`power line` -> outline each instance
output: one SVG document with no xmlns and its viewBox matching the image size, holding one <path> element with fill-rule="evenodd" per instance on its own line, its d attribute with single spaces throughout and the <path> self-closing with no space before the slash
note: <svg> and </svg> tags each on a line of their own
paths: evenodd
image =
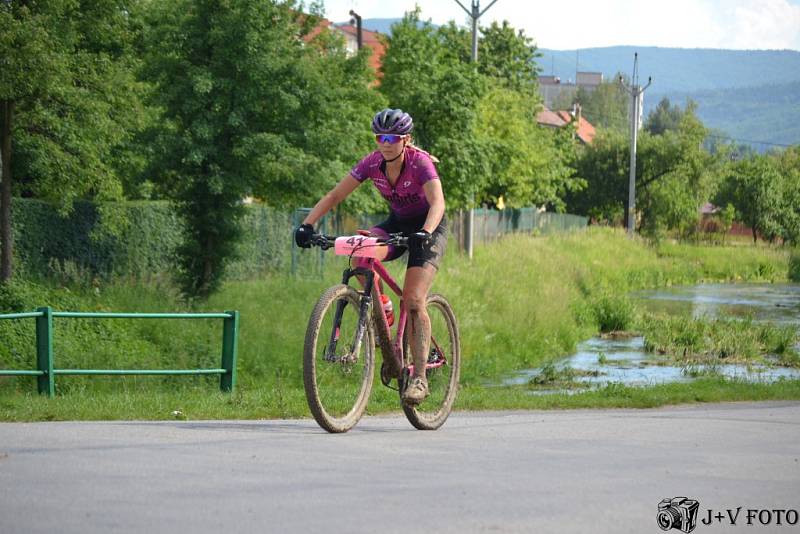
<svg viewBox="0 0 800 534">
<path fill-rule="evenodd" d="M 715 138 L 729 141 L 733 141 L 741 143 L 758 144 L 788 148 L 794 146 L 798 143 L 792 144 L 775 143 L 771 142 L 750 140 L 734 138 L 726 136 L 710 134 L 706 136 L 710 138 Z"/>
</svg>

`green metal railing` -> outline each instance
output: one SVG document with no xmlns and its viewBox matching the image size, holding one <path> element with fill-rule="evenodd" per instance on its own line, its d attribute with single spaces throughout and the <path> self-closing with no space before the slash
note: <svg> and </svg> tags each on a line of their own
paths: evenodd
<svg viewBox="0 0 800 534">
<path fill-rule="evenodd" d="M 55 376 L 60 375 L 197 375 L 220 374 L 220 390 L 229 392 L 233 391 L 236 383 L 236 364 L 238 348 L 239 311 L 227 311 L 223 313 L 109 313 L 87 312 L 57 312 L 48 307 L 43 307 L 34 312 L 0 314 L 0 319 L 15 319 L 36 318 L 36 328 L 37 368 L 33 370 L 0 370 L 0 376 L 36 376 L 39 394 L 55 395 Z M 160 369 L 156 370 L 138 369 L 54 369 L 53 338 L 53 318 L 141 319 L 223 319 L 222 357 L 220 367 L 207 369 Z"/>
</svg>

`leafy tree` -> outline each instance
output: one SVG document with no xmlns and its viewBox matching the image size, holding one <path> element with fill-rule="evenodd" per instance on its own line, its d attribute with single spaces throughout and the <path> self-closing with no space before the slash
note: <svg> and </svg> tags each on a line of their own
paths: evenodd
<svg viewBox="0 0 800 534">
<path fill-rule="evenodd" d="M 654 135 L 661 135 L 668 131 L 674 131 L 678 129 L 684 112 L 678 104 L 672 105 L 667 97 L 664 97 L 649 114 L 644 124 L 644 129 Z M 687 110 L 690 109 L 694 112 L 697 105 L 691 102 L 687 106 Z"/>
<path fill-rule="evenodd" d="M 415 136 L 422 146 L 440 158 L 439 168 L 449 207 L 460 207 L 483 204 L 496 205 L 501 197 L 511 207 L 547 203 L 558 210 L 563 208 L 562 199 L 566 192 L 581 186 L 581 180 L 575 180 L 568 162 L 574 151 L 574 144 L 568 134 L 537 127 L 536 112 L 542 106 L 537 87 L 536 48 L 523 32 L 514 30 L 507 22 L 482 28 L 478 65 L 471 64 L 469 32 L 453 23 L 437 28 L 420 21 L 418 10 L 406 14 L 401 22 L 394 25 L 387 52 L 383 62 L 383 81 L 381 89 L 392 105 L 410 112 L 415 118 Z"/>
<path fill-rule="evenodd" d="M 783 233 L 783 238 L 795 245 L 800 244 L 800 145 L 796 145 L 781 152 L 777 157 L 778 168 L 783 176 L 784 192 L 785 197 L 784 201 L 786 208 L 782 217 Z"/>
<path fill-rule="evenodd" d="M 522 94 L 540 104 L 538 92 L 538 75 L 540 71 L 535 59 L 541 56 L 531 38 L 526 37 L 523 30 L 515 30 L 507 21 L 503 21 L 501 25 L 493 21 L 490 26 L 481 28 L 481 36 L 478 55 L 479 73 L 498 81 L 502 85 L 512 90 Z"/>
<path fill-rule="evenodd" d="M 366 62 L 368 51 L 347 59 L 344 48 L 328 35 L 310 40 L 308 31 L 319 18 L 301 15 L 293 3 L 280 3 L 270 0 L 180 0 L 170 3 L 152 5 L 148 36 L 149 52 L 144 75 L 158 86 L 158 102 L 163 108 L 164 129 L 158 132 L 158 151 L 153 170 L 160 176 L 160 186 L 174 198 L 188 226 L 187 240 L 180 249 L 183 287 L 186 294 L 204 297 L 217 289 L 240 235 L 238 223 L 243 213 L 242 199 L 252 194 L 272 206 L 306 206 L 339 179 L 373 142 L 367 126 L 381 99 L 368 87 L 373 78 Z"/>
<path fill-rule="evenodd" d="M 780 239 L 787 243 L 800 244 L 800 147 L 794 146 L 782 151 L 759 155 L 754 154 L 744 159 L 733 161 L 726 166 L 721 186 L 714 200 L 718 204 L 729 203 L 736 208 L 737 219 L 754 229 L 754 241 L 760 236 L 771 241 Z"/>
<path fill-rule="evenodd" d="M 486 94 L 478 106 L 477 138 L 490 156 L 490 173 L 481 188 L 481 201 L 495 205 L 502 198 L 509 207 L 518 207 L 547 204 L 562 212 L 564 207 L 563 198 L 567 192 L 583 187 L 583 180 L 573 178 L 573 169 L 569 166 L 575 154 L 575 144 L 569 128 L 555 130 L 539 127 L 529 99 L 525 94 L 497 86 Z"/>
<path fill-rule="evenodd" d="M 767 239 L 773 240 L 782 234 L 782 212 L 787 208 L 783 191 L 783 180 L 775 161 L 767 155 L 754 157 L 730 165 L 722 186 L 715 200 L 715 204 L 731 203 L 742 221 L 753 229 L 754 243 L 760 234 Z"/>
<path fill-rule="evenodd" d="M 453 23 L 436 29 L 428 22 L 420 22 L 419 9 L 405 14 L 404 18 L 393 26 L 382 65 L 383 74 L 381 91 L 388 98 L 390 106 L 402 108 L 415 118 L 414 136 L 417 143 L 440 159 L 438 166 L 449 207 L 463 207 L 469 205 L 478 193 L 483 179 L 489 175 L 489 161 L 485 147 L 474 135 L 475 124 L 478 119 L 477 106 L 488 90 L 487 80 L 464 58 L 464 45 L 469 42 L 467 33 Z"/>
<path fill-rule="evenodd" d="M 664 97 L 649 114 L 644 124 L 644 129 L 654 135 L 661 135 L 670 131 L 675 131 L 679 128 L 684 115 L 688 113 L 696 114 L 697 108 L 697 104 L 691 100 L 686 104 L 686 108 L 682 109 L 678 104 L 670 104 L 669 98 Z"/>
<path fill-rule="evenodd" d="M 640 209 L 643 215 L 643 231 L 654 235 L 666 228 L 678 229 L 684 234 L 692 233 L 696 228 L 699 207 L 710 198 L 717 186 L 717 168 L 720 161 L 708 154 L 701 146 L 708 132 L 690 107 L 685 111 L 676 130 L 668 131 L 661 135 L 644 136 L 640 149 L 641 159 L 641 181 L 639 177 L 639 157 L 637 153 L 637 188 L 642 190 Z M 637 196 L 637 206 L 640 201 Z"/>
<path fill-rule="evenodd" d="M 111 199 L 120 197 L 126 169 L 133 160 L 130 142 L 140 124 L 137 116 L 144 87 L 133 78 L 136 61 L 131 48 L 136 36 L 135 1 L 123 3 L 115 0 L 42 0 L 3 2 L 0 6 L 0 121 L 2 125 L 2 192 L 0 196 L 0 238 L 2 245 L 0 279 L 6 280 L 12 276 L 12 218 L 10 200 L 13 193 L 24 193 L 56 202 L 68 213 L 75 198 Z"/>
<path fill-rule="evenodd" d="M 707 131 L 693 113 L 686 113 L 677 131 L 669 131 L 658 137 L 642 131 L 638 144 L 636 178 L 636 207 L 641 216 L 640 229 L 652 236 L 658 236 L 668 229 L 678 229 L 685 233 L 691 232 L 697 221 L 699 206 L 709 198 L 716 186 L 717 175 L 714 171 L 718 162 L 702 149 L 701 144 Z M 621 133 L 606 131 L 597 136 L 591 146 L 587 147 L 576 163 L 578 176 L 587 180 L 587 189 L 571 196 L 567 200 L 570 209 L 600 219 L 619 223 L 627 207 L 629 172 L 629 140 Z"/>
<path fill-rule="evenodd" d="M 566 196 L 567 208 L 571 213 L 583 214 L 599 221 L 603 221 L 613 224 L 622 224 L 627 203 L 629 168 L 629 141 L 622 133 L 612 130 L 601 130 L 594 138 L 592 144 L 584 149 L 575 162 L 576 174 L 585 180 L 587 185 L 586 189 Z"/>
<path fill-rule="evenodd" d="M 731 229 L 732 228 L 737 216 L 735 207 L 730 203 L 728 203 L 725 208 L 720 210 L 717 218 L 718 222 L 718 228 L 717 230 L 720 236 L 722 243 L 726 243 L 726 238 Z"/>
</svg>

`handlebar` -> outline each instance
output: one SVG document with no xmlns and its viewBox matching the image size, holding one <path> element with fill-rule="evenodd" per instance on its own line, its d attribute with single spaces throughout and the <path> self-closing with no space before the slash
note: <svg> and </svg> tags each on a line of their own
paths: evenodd
<svg viewBox="0 0 800 534">
<path fill-rule="evenodd" d="M 333 247 L 337 238 L 343 236 L 332 236 L 321 234 L 313 234 L 311 237 L 310 242 L 313 246 L 317 246 L 325 250 Z M 391 245 L 396 246 L 402 246 L 407 247 L 409 238 L 401 233 L 396 233 L 394 234 L 390 234 L 388 239 L 384 238 L 377 238 L 378 244 L 387 246 Z"/>
</svg>

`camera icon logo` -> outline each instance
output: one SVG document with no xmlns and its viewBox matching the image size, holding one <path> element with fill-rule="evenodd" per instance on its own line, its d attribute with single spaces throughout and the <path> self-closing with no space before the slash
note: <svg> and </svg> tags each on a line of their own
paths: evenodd
<svg viewBox="0 0 800 534">
<path fill-rule="evenodd" d="M 697 522 L 699 503 L 697 500 L 689 499 L 685 497 L 675 497 L 674 499 L 666 498 L 661 501 L 658 506 L 657 521 L 659 527 L 664 531 L 675 529 L 685 533 L 690 533 L 695 529 Z"/>
</svg>

